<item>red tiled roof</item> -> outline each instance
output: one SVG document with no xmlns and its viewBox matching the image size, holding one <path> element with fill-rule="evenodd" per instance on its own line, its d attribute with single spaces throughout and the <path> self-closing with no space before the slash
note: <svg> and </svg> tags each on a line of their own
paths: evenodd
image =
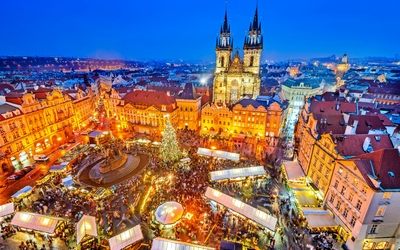
<svg viewBox="0 0 400 250">
<path fill-rule="evenodd" d="M 378 114 L 378 116 L 384 126 L 396 126 L 393 122 L 389 120 L 387 116 L 382 114 Z"/>
<path fill-rule="evenodd" d="M 320 101 L 314 100 L 311 103 L 310 108 L 310 112 L 314 114 L 315 114 L 338 115 L 344 113 L 356 113 L 356 104 L 354 103 L 342 102 L 324 101 Z M 336 109 L 336 105 L 340 105 L 338 109 Z"/>
<path fill-rule="evenodd" d="M 171 96 L 177 96 L 179 92 L 183 90 L 183 88 L 182 87 L 168 86 L 154 86 L 148 85 L 147 88 L 148 90 L 152 90 L 160 92 L 165 92 L 165 93 L 169 91 Z"/>
<path fill-rule="evenodd" d="M 353 125 L 355 120 L 358 120 L 358 124 L 356 130 L 356 134 L 368 134 L 368 133 L 371 129 L 374 130 L 386 130 L 386 128 L 383 124 L 379 117 L 375 115 L 359 115 L 357 116 L 350 116 L 348 123 L 348 124 Z"/>
<path fill-rule="evenodd" d="M 128 103 L 136 104 L 140 104 L 148 106 L 154 106 L 160 109 L 161 111 L 162 105 L 166 105 L 166 111 L 170 112 L 176 109 L 177 105 L 174 97 L 170 96 L 163 92 L 148 91 L 136 90 L 137 91 L 132 91 L 126 94 L 123 98 L 125 102 L 125 106 Z M 172 106 L 174 103 L 174 107 Z"/>
<path fill-rule="evenodd" d="M 383 149 L 370 153 L 361 155 L 356 158 L 360 160 L 357 161 L 357 165 L 362 173 L 370 184 L 371 188 L 377 189 L 372 183 L 369 179 L 368 175 L 374 176 L 370 163 L 371 161 L 374 168 L 374 171 L 377 177 L 376 179 L 380 181 L 380 186 L 384 189 L 400 189 L 400 158 L 399 149 Z M 390 176 L 389 172 L 393 173 L 394 177 Z"/>
<path fill-rule="evenodd" d="M 394 148 L 388 134 L 376 135 L 380 137 L 377 137 L 374 135 L 357 134 L 353 135 L 346 135 L 345 137 L 342 135 L 332 135 L 332 140 L 337 142 L 336 145 L 336 150 L 340 155 L 349 157 L 350 156 L 354 157 L 366 153 L 363 149 L 363 145 L 366 137 L 370 138 L 370 145 L 374 151 L 381 149 L 388 148 Z"/>
<path fill-rule="evenodd" d="M 204 105 L 208 104 L 210 100 L 210 96 L 206 95 L 202 95 L 201 98 L 201 106 L 204 107 Z"/>
</svg>

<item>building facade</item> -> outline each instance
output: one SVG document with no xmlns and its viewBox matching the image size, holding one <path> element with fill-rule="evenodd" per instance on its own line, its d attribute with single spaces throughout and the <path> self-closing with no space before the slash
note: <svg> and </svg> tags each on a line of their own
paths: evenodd
<svg viewBox="0 0 400 250">
<path fill-rule="evenodd" d="M 263 47 L 263 40 L 261 32 L 261 24 L 258 20 L 258 10 L 257 8 L 255 14 L 247 35 L 245 38 L 243 50 L 244 54 L 243 60 L 240 56 L 238 49 L 233 56 L 233 40 L 231 37 L 230 28 L 227 17 L 227 13 L 226 11 L 223 25 L 221 26 L 220 35 L 216 43 L 216 66 L 213 84 L 213 103 L 233 104 L 240 100 L 242 97 L 247 96 L 254 99 L 259 95 L 260 89 L 260 70 L 261 54 Z"/>
</svg>

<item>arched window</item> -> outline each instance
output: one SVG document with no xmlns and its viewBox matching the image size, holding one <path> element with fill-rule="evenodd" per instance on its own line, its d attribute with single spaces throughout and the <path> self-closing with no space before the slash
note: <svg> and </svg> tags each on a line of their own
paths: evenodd
<svg viewBox="0 0 400 250">
<path fill-rule="evenodd" d="M 224 58 L 222 55 L 220 58 L 220 63 L 221 67 L 224 67 Z"/>
<path fill-rule="evenodd" d="M 254 56 L 251 56 L 250 59 L 249 66 L 252 67 L 254 63 Z"/>
</svg>

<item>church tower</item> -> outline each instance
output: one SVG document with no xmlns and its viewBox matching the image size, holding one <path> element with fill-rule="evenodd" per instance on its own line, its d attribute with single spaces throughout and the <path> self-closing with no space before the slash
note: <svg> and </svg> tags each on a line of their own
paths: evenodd
<svg viewBox="0 0 400 250">
<path fill-rule="evenodd" d="M 216 103 L 231 105 L 239 101 L 244 97 L 256 99 L 260 91 L 260 59 L 262 48 L 261 24 L 258 20 L 258 8 L 256 8 L 255 16 L 245 39 L 244 48 L 244 58 L 240 57 L 239 49 L 236 49 L 235 55 L 232 57 L 233 45 L 233 40 L 230 35 L 230 27 L 227 18 L 227 10 L 225 13 L 224 22 L 220 30 L 220 35 L 217 39 L 216 44 L 216 69 L 214 74 L 213 91 L 213 102 Z"/>
<path fill-rule="evenodd" d="M 230 26 L 228 25 L 227 12 L 228 11 L 225 11 L 224 22 L 220 29 L 220 33 L 219 38 L 217 36 L 216 47 L 216 73 L 227 70 L 230 62 L 231 61 L 231 57 L 233 44 L 233 40 L 230 35 Z"/>
<path fill-rule="evenodd" d="M 248 33 L 244 40 L 244 48 L 243 46 L 244 54 L 244 64 L 246 72 L 250 72 L 256 74 L 260 74 L 260 68 L 261 54 L 263 47 L 263 38 L 261 34 L 261 23 L 258 22 L 258 6 L 256 8 L 254 16 L 253 21 L 250 25 Z"/>
</svg>

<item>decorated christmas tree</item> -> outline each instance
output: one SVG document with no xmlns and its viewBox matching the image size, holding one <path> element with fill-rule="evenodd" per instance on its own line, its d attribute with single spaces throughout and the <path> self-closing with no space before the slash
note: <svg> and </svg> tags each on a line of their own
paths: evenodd
<svg viewBox="0 0 400 250">
<path fill-rule="evenodd" d="M 161 142 L 160 153 L 160 157 L 166 162 L 174 162 L 182 158 L 182 153 L 179 147 L 175 130 L 170 122 L 169 118 L 166 118 L 166 125 L 165 129 L 163 133 L 163 137 Z"/>
</svg>

